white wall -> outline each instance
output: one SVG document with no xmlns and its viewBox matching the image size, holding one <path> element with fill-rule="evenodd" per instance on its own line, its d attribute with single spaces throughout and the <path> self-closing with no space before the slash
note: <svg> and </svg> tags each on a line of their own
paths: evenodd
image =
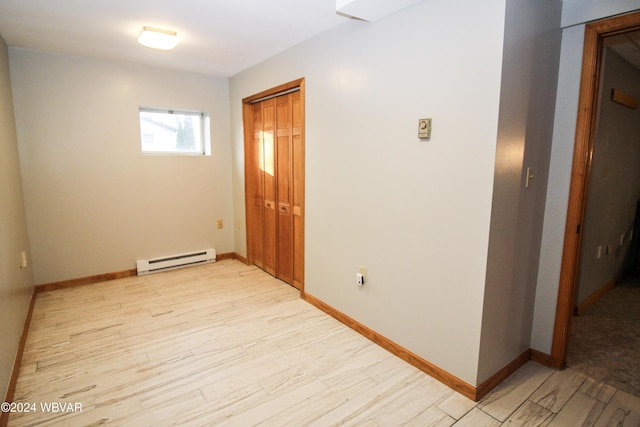
<svg viewBox="0 0 640 427">
<path fill-rule="evenodd" d="M 552 144 L 552 149 L 545 209 L 540 261 L 538 271 L 531 345 L 533 349 L 549 354 L 552 343 L 565 229 L 569 188 L 572 166 L 572 160 L 575 136 L 585 25 L 576 23 L 607 17 L 639 8 L 637 0 L 620 0 L 604 2 L 600 0 L 571 0 L 564 2 L 562 25 L 574 25 L 563 29 L 561 52 Z M 590 13 L 586 16 L 579 13 L 581 9 Z"/>
<path fill-rule="evenodd" d="M 562 27 L 566 28 L 577 24 L 581 24 L 600 19 L 604 17 L 612 16 L 629 12 L 640 8 L 639 0 L 563 0 Z"/>
<path fill-rule="evenodd" d="M 505 1 L 478 2 L 466 0 L 459 2 L 426 1 L 374 23 L 351 21 L 305 42 L 231 78 L 230 83 L 237 251 L 245 254 L 243 155 L 241 98 L 300 77 L 306 78 L 306 236 L 305 291 L 472 385 L 476 384 L 497 129 Z M 433 135 L 428 142 L 417 139 L 417 121 L 423 117 L 433 117 Z M 368 267 L 368 281 L 364 288 L 357 288 L 354 277 L 360 264 Z"/>
<path fill-rule="evenodd" d="M 135 260 L 212 247 L 221 253 L 234 251 L 229 135 L 228 80 L 131 64 L 113 62 L 10 48 L 10 61 L 27 217 L 36 284 L 135 268 Z M 212 157 L 149 156 L 140 154 L 138 107 L 145 106 L 207 111 L 211 117 Z M 227 226 L 221 230 L 216 230 L 216 219 L 223 219 Z"/>
<path fill-rule="evenodd" d="M 490 237 L 484 305 L 478 383 L 481 383 L 529 349 L 534 300 L 548 169 L 561 36 L 560 23 L 562 4 L 559 0 L 534 1 L 526 0 L 509 0 L 507 4 L 500 109 Z M 528 188 L 525 187 L 527 166 L 534 168 L 534 176 Z"/>
<path fill-rule="evenodd" d="M 20 270 L 19 265 L 22 250 L 30 256 L 22 189 L 11 88 L 7 46 L 0 35 L 0 219 L 0 292 L 0 325 L 2 325 L 2 336 L 0 340 L 0 397 L 4 399 L 28 309 L 31 295 L 33 291 L 33 278 L 31 264 L 26 268 Z"/>
</svg>

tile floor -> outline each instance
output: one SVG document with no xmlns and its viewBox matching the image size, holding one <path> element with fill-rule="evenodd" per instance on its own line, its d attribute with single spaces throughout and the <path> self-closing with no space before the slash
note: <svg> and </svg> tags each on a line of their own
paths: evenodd
<svg viewBox="0 0 640 427">
<path fill-rule="evenodd" d="M 82 412 L 42 411 L 10 414 L 8 426 L 85 426 L 108 425 L 154 426 L 175 425 L 198 426 L 224 425 L 311 426 L 357 425 L 370 426 L 593 426 L 638 427 L 640 423 L 640 398 L 601 383 L 573 370 L 555 371 L 530 361 L 478 403 L 468 400 L 300 299 L 297 291 L 256 268 L 230 260 L 204 266 L 38 294 L 14 401 L 26 403 L 61 402 L 82 404 Z"/>
</svg>

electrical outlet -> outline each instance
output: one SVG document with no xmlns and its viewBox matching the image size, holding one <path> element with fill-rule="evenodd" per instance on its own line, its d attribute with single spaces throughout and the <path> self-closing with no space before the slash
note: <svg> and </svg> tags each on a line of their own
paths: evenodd
<svg viewBox="0 0 640 427">
<path fill-rule="evenodd" d="M 366 274 L 367 270 L 365 266 L 360 265 L 358 271 L 356 275 L 356 282 L 359 286 L 363 286 L 365 282 L 366 278 Z"/>
<path fill-rule="evenodd" d="M 223 221 L 222 219 L 218 219 L 217 222 L 217 229 L 222 229 L 223 227 Z"/>
</svg>

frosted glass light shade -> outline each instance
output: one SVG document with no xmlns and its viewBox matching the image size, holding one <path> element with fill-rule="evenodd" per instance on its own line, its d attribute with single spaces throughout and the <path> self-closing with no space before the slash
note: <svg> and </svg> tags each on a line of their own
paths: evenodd
<svg viewBox="0 0 640 427">
<path fill-rule="evenodd" d="M 173 31 L 144 26 L 138 38 L 138 43 L 151 48 L 163 50 L 170 50 L 176 47 L 179 40 L 176 32 Z"/>
</svg>

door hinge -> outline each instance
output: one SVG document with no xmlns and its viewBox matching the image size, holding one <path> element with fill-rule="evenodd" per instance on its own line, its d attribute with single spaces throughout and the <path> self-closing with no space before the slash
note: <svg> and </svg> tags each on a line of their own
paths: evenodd
<svg viewBox="0 0 640 427">
<path fill-rule="evenodd" d="M 577 226 L 576 233 L 579 234 L 580 234 L 581 228 L 581 224 L 578 224 Z"/>
</svg>

